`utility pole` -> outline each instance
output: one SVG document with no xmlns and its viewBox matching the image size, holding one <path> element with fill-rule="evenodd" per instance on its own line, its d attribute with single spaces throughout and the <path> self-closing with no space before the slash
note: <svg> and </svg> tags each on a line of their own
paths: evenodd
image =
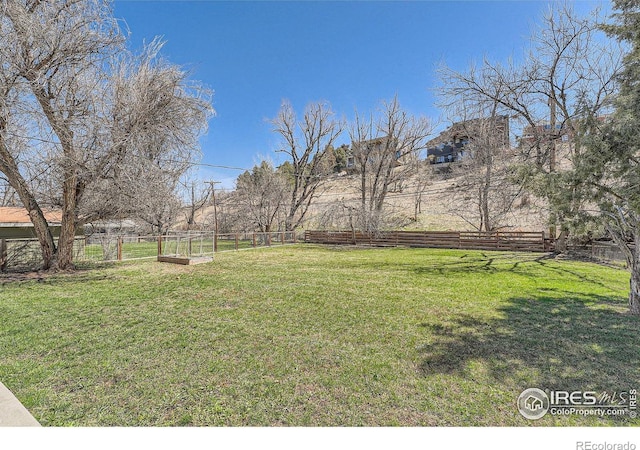
<svg viewBox="0 0 640 450">
<path fill-rule="evenodd" d="M 217 244 L 218 227 L 217 208 L 216 200 L 215 195 L 215 184 L 219 184 L 221 182 L 211 180 L 204 182 L 210 185 L 213 206 L 214 210 L 214 253 L 217 252 L 218 245 Z"/>
</svg>

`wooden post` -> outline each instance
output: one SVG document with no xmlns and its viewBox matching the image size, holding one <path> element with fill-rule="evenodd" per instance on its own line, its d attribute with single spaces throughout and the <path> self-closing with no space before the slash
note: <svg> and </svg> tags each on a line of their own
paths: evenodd
<svg viewBox="0 0 640 450">
<path fill-rule="evenodd" d="M 117 259 L 118 261 L 122 261 L 122 257 L 123 241 L 122 237 L 119 237 L 117 241 Z"/>
<path fill-rule="evenodd" d="M 252 244 L 254 248 L 255 248 L 257 244 L 256 239 L 256 234 L 254 231 L 252 238 Z"/>
<path fill-rule="evenodd" d="M 271 233 L 266 233 L 266 244 L 267 246 L 271 246 Z"/>
<path fill-rule="evenodd" d="M 281 237 L 281 244 L 283 244 L 284 246 L 285 242 L 285 234 L 286 233 L 282 232 Z"/>
<path fill-rule="evenodd" d="M 190 236 L 189 235 L 188 242 L 188 257 L 191 257 L 192 253 L 192 239 L 194 239 Z"/>
<path fill-rule="evenodd" d="M 158 257 L 162 256 L 162 237 L 163 236 L 159 235 L 157 241 L 157 255 Z"/>
<path fill-rule="evenodd" d="M 7 266 L 8 253 L 7 248 L 7 244 L 6 239 L 0 239 L 0 272 L 6 272 Z"/>
<path fill-rule="evenodd" d="M 235 250 L 237 251 L 239 248 L 239 237 L 237 232 L 235 235 Z"/>
<path fill-rule="evenodd" d="M 217 232 L 214 232 L 214 253 L 218 251 L 218 237 Z"/>
<path fill-rule="evenodd" d="M 295 231 L 296 230 L 292 231 L 293 239 L 293 243 L 296 244 L 297 242 L 297 236 Z"/>
</svg>

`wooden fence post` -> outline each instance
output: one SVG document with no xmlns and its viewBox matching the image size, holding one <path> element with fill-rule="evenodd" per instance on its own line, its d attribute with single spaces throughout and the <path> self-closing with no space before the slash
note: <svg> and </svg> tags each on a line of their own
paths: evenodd
<svg viewBox="0 0 640 450">
<path fill-rule="evenodd" d="M 214 249 L 214 253 L 218 251 L 218 236 L 216 232 L 214 232 L 214 245 L 213 243 Z"/>
<path fill-rule="evenodd" d="M 254 248 L 257 246 L 256 237 L 256 233 L 254 232 L 252 236 L 252 244 Z"/>
<path fill-rule="evenodd" d="M 157 255 L 159 258 L 162 254 L 162 237 L 163 236 L 159 235 L 157 241 Z"/>
<path fill-rule="evenodd" d="M 283 231 L 281 234 L 281 244 L 283 244 L 284 246 L 285 242 L 285 234 Z"/>
<path fill-rule="evenodd" d="M 271 233 L 267 233 L 266 236 L 266 244 L 267 246 L 271 246 Z"/>
<path fill-rule="evenodd" d="M 235 250 L 237 251 L 239 248 L 239 240 L 238 233 L 236 233 L 235 236 Z"/>
<path fill-rule="evenodd" d="M 7 268 L 8 259 L 8 255 L 7 244 L 6 239 L 0 239 L 0 272 L 5 272 Z"/>
<path fill-rule="evenodd" d="M 123 240 L 122 238 L 123 237 L 118 237 L 117 244 L 117 259 L 118 261 L 122 261 Z"/>
</svg>

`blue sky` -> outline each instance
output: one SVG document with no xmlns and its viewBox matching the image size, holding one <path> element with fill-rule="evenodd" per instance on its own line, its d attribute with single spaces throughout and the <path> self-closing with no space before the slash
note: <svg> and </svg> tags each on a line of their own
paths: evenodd
<svg viewBox="0 0 640 450">
<path fill-rule="evenodd" d="M 191 78 L 213 89 L 216 115 L 211 121 L 208 135 L 202 138 L 203 164 L 249 168 L 264 156 L 281 163 L 283 156 L 275 153 L 279 139 L 271 130 L 269 119 L 275 117 L 284 98 L 300 113 L 309 102 L 327 100 L 339 116 L 350 120 L 356 108 L 361 113 L 372 111 L 380 102 L 397 95 L 402 106 L 411 113 L 439 120 L 441 114 L 436 107 L 437 66 L 443 63 L 462 71 L 474 60 L 480 62 L 484 56 L 502 62 L 512 55 L 516 60 L 522 55 L 528 37 L 549 3 L 542 1 L 220 1 L 203 1 L 115 0 L 114 16 L 125 21 L 130 31 L 131 47 L 136 50 L 156 36 L 162 36 L 167 42 L 162 55 L 190 70 Z M 201 167 L 201 178 L 221 180 L 224 187 L 232 187 L 239 170 Z M 583 0 L 576 3 L 578 11 L 590 11 L 597 3 Z M 346 136 L 340 142 L 348 143 Z"/>
</svg>

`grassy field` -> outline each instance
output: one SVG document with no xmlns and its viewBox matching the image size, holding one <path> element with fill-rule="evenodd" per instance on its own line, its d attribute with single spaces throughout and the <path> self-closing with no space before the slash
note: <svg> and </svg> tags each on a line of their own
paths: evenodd
<svg viewBox="0 0 640 450">
<path fill-rule="evenodd" d="M 121 264 L 69 275 L 0 283 L 0 378 L 43 425 L 103 426 L 216 425 L 297 425 L 512 426 L 547 425 L 638 425 L 628 419 L 548 416 L 533 422 L 520 416 L 514 403 L 524 388 L 621 391 L 640 386 L 640 320 L 626 314 L 627 272 L 592 264 L 545 259 L 542 255 L 418 249 L 336 249 L 300 245 L 219 254 L 213 263 L 195 266 L 178 266 L 148 261 Z"/>
</svg>

